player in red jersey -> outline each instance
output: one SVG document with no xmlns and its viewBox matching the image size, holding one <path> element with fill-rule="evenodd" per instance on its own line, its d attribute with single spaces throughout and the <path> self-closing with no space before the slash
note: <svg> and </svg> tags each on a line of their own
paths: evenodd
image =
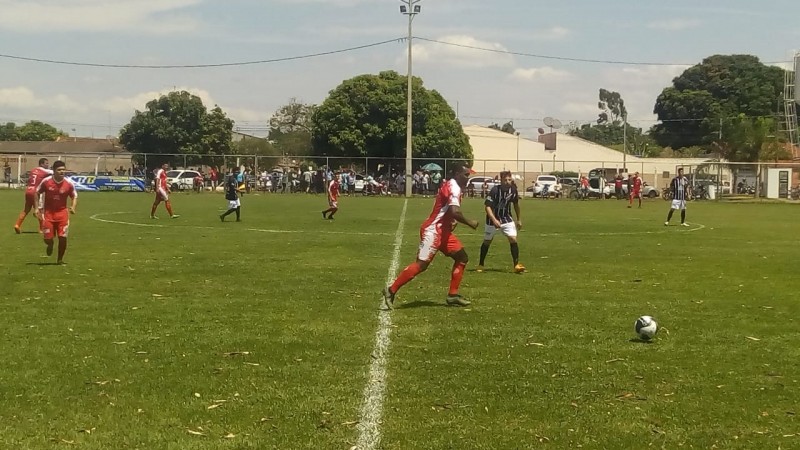
<svg viewBox="0 0 800 450">
<path fill-rule="evenodd" d="M 338 210 L 338 203 L 339 189 L 340 185 L 338 180 L 340 175 L 334 173 L 333 179 L 329 182 L 327 195 L 329 207 L 327 210 L 322 211 L 322 215 L 324 219 L 334 220 L 334 215 Z"/>
<path fill-rule="evenodd" d="M 421 272 L 425 271 L 438 251 L 454 260 L 446 304 L 454 306 L 469 306 L 471 302 L 459 295 L 459 288 L 468 259 L 467 253 L 453 231 L 457 221 L 474 229 L 478 228 L 478 222 L 465 217 L 460 209 L 462 192 L 466 187 L 469 176 L 469 169 L 457 164 L 452 171 L 452 177 L 445 182 L 437 193 L 432 213 L 420 228 L 420 242 L 416 261 L 412 263 L 403 270 L 392 284 L 383 290 L 384 304 L 387 309 L 392 308 L 397 291 Z"/>
<path fill-rule="evenodd" d="M 27 182 L 25 197 L 25 206 L 23 211 L 19 215 L 16 223 L 14 227 L 16 233 L 20 235 L 23 222 L 35 204 L 36 190 L 43 179 L 53 174 L 53 171 L 49 169 L 49 162 L 47 158 L 40 158 L 38 167 L 30 171 Z M 38 210 L 33 210 L 39 222 L 39 227 L 40 233 L 42 226 L 42 219 L 38 214 Z"/>
<path fill-rule="evenodd" d="M 44 241 L 47 246 L 46 252 L 48 256 L 52 255 L 54 243 L 53 239 L 56 235 L 59 241 L 57 263 L 63 265 L 63 259 L 67 246 L 67 239 L 69 227 L 69 214 L 76 213 L 77 199 L 77 192 L 72 182 L 65 177 L 66 167 L 64 161 L 56 161 L 53 165 L 53 175 L 46 178 L 40 183 L 36 190 L 35 205 L 38 211 L 43 209 L 43 224 L 42 228 Z M 71 207 L 67 210 L 67 197 L 72 198 Z M 39 194 L 43 194 L 43 205 L 40 198 Z"/>
<path fill-rule="evenodd" d="M 165 207 L 170 217 L 174 219 L 180 216 L 173 213 L 169 196 L 170 191 L 168 185 L 166 172 L 169 167 L 169 163 L 164 163 L 156 173 L 155 180 L 155 198 L 151 210 L 151 219 L 155 219 L 159 218 L 155 214 L 157 207 L 162 201 L 165 203 Z"/>
<path fill-rule="evenodd" d="M 639 175 L 639 172 L 635 172 L 631 181 L 631 191 L 630 195 L 628 208 L 632 208 L 634 198 L 638 198 L 638 207 L 641 208 L 642 204 L 642 197 L 641 192 L 642 184 L 642 180 Z"/>
</svg>

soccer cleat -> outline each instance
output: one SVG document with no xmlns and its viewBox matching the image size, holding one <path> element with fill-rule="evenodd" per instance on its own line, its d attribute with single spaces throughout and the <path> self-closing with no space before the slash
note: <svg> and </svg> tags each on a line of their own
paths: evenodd
<svg viewBox="0 0 800 450">
<path fill-rule="evenodd" d="M 46 247 L 46 254 L 47 256 L 51 256 L 53 253 L 53 249 L 54 245 L 51 241 L 51 243 L 48 243 Z"/>
<path fill-rule="evenodd" d="M 393 305 L 395 297 L 395 293 L 392 293 L 390 288 L 388 285 L 383 291 L 382 293 L 384 298 L 384 303 L 385 309 L 389 310 L 393 309 Z"/>
<path fill-rule="evenodd" d="M 173 219 L 176 219 L 180 217 L 180 215 L 175 214 L 170 216 L 172 220 Z"/>
<path fill-rule="evenodd" d="M 664 221 L 664 226 L 669 226 L 669 222 L 667 220 L 665 223 Z"/>
<path fill-rule="evenodd" d="M 475 270 L 478 273 L 483 273 L 484 271 L 484 266 L 482 265 L 478 265 Z"/>
<path fill-rule="evenodd" d="M 681 223 L 681 226 L 685 227 L 689 227 L 690 226 L 689 224 L 684 222 L 685 223 Z"/>
<path fill-rule="evenodd" d="M 158 219 L 158 217 L 154 215 L 151 215 L 150 218 L 153 219 Z"/>
<path fill-rule="evenodd" d="M 326 212 L 324 211 L 320 212 L 322 213 L 323 219 L 327 219 Z"/>
<path fill-rule="evenodd" d="M 20 227 L 17 225 L 15 225 L 14 228 L 16 234 L 20 234 L 21 232 Z"/>
<path fill-rule="evenodd" d="M 220 215 L 219 217 L 222 222 L 224 222 L 224 215 Z"/>
<path fill-rule="evenodd" d="M 447 306 L 459 306 L 463 307 L 470 306 L 471 302 L 463 297 L 459 293 L 454 295 L 448 295 L 446 299 Z"/>
<path fill-rule="evenodd" d="M 514 266 L 514 272 L 517 273 L 522 273 L 526 271 L 526 268 L 521 264 L 519 263 Z"/>
</svg>

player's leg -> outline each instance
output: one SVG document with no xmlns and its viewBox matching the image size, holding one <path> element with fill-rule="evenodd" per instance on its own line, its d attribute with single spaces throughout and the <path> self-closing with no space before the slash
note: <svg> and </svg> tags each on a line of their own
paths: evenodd
<svg viewBox="0 0 800 450">
<path fill-rule="evenodd" d="M 681 201 L 681 226 L 690 226 L 685 222 L 686 212 L 686 203 L 685 201 Z"/>
<path fill-rule="evenodd" d="M 58 238 L 58 245 L 57 264 L 63 264 L 63 260 L 67 247 L 67 239 L 69 227 L 68 219 L 66 222 L 53 223 L 55 230 L 56 234 Z"/>
<path fill-rule="evenodd" d="M 416 260 L 404 268 L 394 281 L 387 287 L 383 290 L 384 300 L 384 304 L 387 309 L 391 309 L 394 301 L 395 296 L 400 288 L 412 280 L 419 274 L 426 270 L 436 254 L 441 235 L 432 231 L 422 235 Z"/>
<path fill-rule="evenodd" d="M 510 222 L 502 225 L 502 233 L 508 238 L 513 265 L 513 269 L 515 273 L 523 273 L 526 269 L 523 265 L 519 263 L 519 249 L 517 239 L 517 230 L 514 222 Z"/>
<path fill-rule="evenodd" d="M 480 249 L 480 253 L 479 264 L 475 271 L 479 272 L 483 272 L 484 268 L 485 259 L 487 255 L 495 233 L 496 233 L 496 228 L 492 225 L 485 225 L 484 238 L 483 242 Z"/>
<path fill-rule="evenodd" d="M 673 199 L 672 204 L 670 210 L 668 214 L 666 222 L 663 225 L 668 226 L 671 219 L 676 209 L 676 202 L 679 203 L 679 201 Z"/>
<path fill-rule="evenodd" d="M 155 193 L 155 196 L 154 201 L 151 208 L 151 212 L 150 216 L 152 220 L 157 218 L 155 215 L 158 205 L 161 203 L 162 199 L 160 192 L 162 190 L 158 189 L 157 189 Z"/>
<path fill-rule="evenodd" d="M 447 237 L 447 241 L 443 245 L 442 252 L 451 257 L 454 261 L 451 273 L 451 277 L 449 289 L 446 301 L 447 304 L 453 306 L 468 306 L 472 303 L 460 295 L 459 292 L 460 285 L 463 278 L 464 271 L 469 260 L 467 253 L 458 239 L 452 233 Z"/>
<path fill-rule="evenodd" d="M 23 223 L 25 219 L 31 210 L 34 206 L 35 192 L 30 192 L 26 190 L 25 197 L 25 205 L 23 211 L 21 211 L 15 224 L 15 231 L 18 235 L 21 231 L 20 230 Z M 40 224 L 40 230 L 41 228 L 41 220 L 39 220 Z"/>
<path fill-rule="evenodd" d="M 638 208 L 641 208 L 642 206 L 642 195 L 640 191 L 637 196 L 638 200 Z"/>
<path fill-rule="evenodd" d="M 45 220 L 42 227 L 43 239 L 46 246 L 46 255 L 51 256 L 53 252 L 55 229 L 57 224 L 52 222 L 48 220 Z"/>
</svg>

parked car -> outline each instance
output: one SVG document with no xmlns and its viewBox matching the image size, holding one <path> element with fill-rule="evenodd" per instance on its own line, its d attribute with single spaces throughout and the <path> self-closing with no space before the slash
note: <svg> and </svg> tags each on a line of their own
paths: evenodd
<svg viewBox="0 0 800 450">
<path fill-rule="evenodd" d="M 553 175 L 539 175 L 535 181 L 533 186 L 534 188 L 533 192 L 536 196 L 540 195 L 544 187 L 547 186 L 548 192 L 552 195 L 561 190 L 561 186 L 557 177 Z"/>
<path fill-rule="evenodd" d="M 565 177 L 559 179 L 559 184 L 561 184 L 562 189 L 568 188 L 568 187 L 572 188 L 576 187 L 580 185 L 580 179 L 576 177 Z"/>
<path fill-rule="evenodd" d="M 171 170 L 166 172 L 167 178 L 167 182 L 172 191 L 189 190 L 194 190 L 194 178 L 203 176 L 199 172 L 192 170 Z"/>
<path fill-rule="evenodd" d="M 643 182 L 642 189 L 642 197 L 655 198 L 660 196 L 660 192 L 656 187 L 650 186 L 647 182 Z M 627 198 L 629 195 L 627 180 L 623 180 L 622 189 L 623 195 Z M 614 190 L 614 185 L 613 181 L 607 184 L 611 189 L 613 193 Z"/>
<path fill-rule="evenodd" d="M 473 195 L 481 195 L 484 183 L 486 182 L 487 186 L 487 192 L 491 190 L 496 184 L 493 177 L 487 176 L 477 176 L 469 178 L 467 185 L 467 191 Z"/>
</svg>

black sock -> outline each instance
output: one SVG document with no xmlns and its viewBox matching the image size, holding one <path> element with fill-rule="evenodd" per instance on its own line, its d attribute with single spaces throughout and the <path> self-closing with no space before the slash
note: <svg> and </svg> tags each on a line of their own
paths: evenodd
<svg viewBox="0 0 800 450">
<path fill-rule="evenodd" d="M 228 209 L 224 214 L 223 212 L 222 217 L 225 217 L 229 215 L 235 211 L 235 209 Z"/>
<path fill-rule="evenodd" d="M 685 210 L 681 210 L 681 223 L 685 223 L 685 214 L 686 216 Z"/>
<path fill-rule="evenodd" d="M 238 207 L 235 209 L 236 217 L 237 221 L 240 220 L 240 207 Z"/>
<path fill-rule="evenodd" d="M 671 219 L 673 215 L 674 211 L 674 209 L 670 209 L 669 213 L 668 214 L 667 221 L 668 223 Z"/>
<path fill-rule="evenodd" d="M 513 263 L 515 266 L 518 264 L 519 256 L 519 249 L 518 244 L 519 243 L 515 242 L 510 244 L 510 248 L 513 261 Z"/>
<path fill-rule="evenodd" d="M 480 260 L 479 265 L 483 266 L 490 247 L 490 243 L 485 242 L 481 245 L 480 254 Z"/>
</svg>

